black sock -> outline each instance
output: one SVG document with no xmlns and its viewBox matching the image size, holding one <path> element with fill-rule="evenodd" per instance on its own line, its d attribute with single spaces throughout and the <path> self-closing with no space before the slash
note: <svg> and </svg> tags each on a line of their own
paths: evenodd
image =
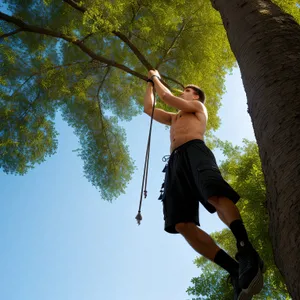
<svg viewBox="0 0 300 300">
<path fill-rule="evenodd" d="M 239 266 L 237 262 L 224 251 L 221 249 L 220 249 L 215 256 L 214 261 L 215 263 L 224 269 L 231 274 L 235 274 L 234 275 L 238 274 L 238 270 Z"/>
<path fill-rule="evenodd" d="M 237 245 L 238 249 L 241 247 L 246 246 L 244 245 L 249 244 L 248 236 L 242 220 L 241 219 L 237 219 L 230 224 L 230 228 L 235 237 L 237 241 Z"/>
</svg>

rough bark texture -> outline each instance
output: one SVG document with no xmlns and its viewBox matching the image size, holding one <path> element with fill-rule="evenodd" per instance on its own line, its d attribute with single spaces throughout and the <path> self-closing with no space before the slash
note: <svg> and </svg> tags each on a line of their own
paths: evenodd
<svg viewBox="0 0 300 300">
<path fill-rule="evenodd" d="M 300 27 L 291 16 L 286 14 L 269 0 L 211 0 L 212 4 L 220 13 L 233 51 L 237 59 L 241 71 L 248 102 L 248 106 L 260 152 L 263 170 L 266 179 L 268 209 L 270 217 L 270 232 L 276 264 L 284 277 L 289 291 L 293 299 L 300 299 Z"/>
</svg>

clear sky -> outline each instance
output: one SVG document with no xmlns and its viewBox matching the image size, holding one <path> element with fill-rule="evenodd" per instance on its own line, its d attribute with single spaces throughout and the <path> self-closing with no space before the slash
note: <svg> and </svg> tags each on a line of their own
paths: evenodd
<svg viewBox="0 0 300 300">
<path fill-rule="evenodd" d="M 144 113 L 127 123 L 122 123 L 126 129 L 130 153 L 138 168 L 129 184 L 125 194 L 112 203 L 103 201 L 99 193 L 87 180 L 83 175 L 83 163 L 72 150 L 78 148 L 78 141 L 72 130 L 58 115 L 56 125 L 60 134 L 58 152 L 24 176 L 7 175 L 0 171 L 0 250 L 0 299 L 7 300 L 169 300 L 184 300 L 191 299 L 186 292 L 192 278 L 199 275 L 200 271 L 193 263 L 197 254 L 180 235 L 169 235 L 163 229 L 162 203 L 157 200 L 164 173 L 162 171 L 164 164 L 160 158 L 169 153 L 169 132 L 164 125 L 155 122 L 153 128 L 148 185 L 148 197 L 143 200 L 142 214 L 144 219 L 138 227 L 135 218 L 138 208 L 147 138 L 150 118 Z M 244 137 L 254 141 L 253 131 L 246 105 L 246 100 L 239 72 L 236 68 L 232 75 L 227 76 L 226 85 L 227 91 L 222 100 L 223 105 L 220 111 L 222 124 L 216 135 L 223 140 L 228 140 L 240 146 Z M 200 206 L 200 221 L 202 229 L 208 232 L 212 232 L 225 228 L 216 215 L 207 214 Z M 221 152 L 215 151 L 217 159 L 221 159 Z"/>
</svg>

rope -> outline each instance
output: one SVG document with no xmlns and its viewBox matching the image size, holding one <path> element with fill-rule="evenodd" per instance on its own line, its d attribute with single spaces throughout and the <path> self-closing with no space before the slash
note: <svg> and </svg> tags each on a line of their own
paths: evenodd
<svg viewBox="0 0 300 300">
<path fill-rule="evenodd" d="M 143 194 L 143 188 L 144 190 L 144 198 L 148 197 L 147 196 L 147 187 L 148 175 L 148 171 L 150 152 L 150 148 L 152 129 L 153 118 L 154 112 L 156 99 L 155 96 L 155 91 L 153 86 L 153 92 L 154 100 L 151 117 L 149 132 L 147 145 L 145 159 L 143 176 L 142 183 L 140 198 L 138 213 L 135 219 L 137 220 L 138 225 L 140 225 L 142 219 L 141 210 Z"/>
</svg>

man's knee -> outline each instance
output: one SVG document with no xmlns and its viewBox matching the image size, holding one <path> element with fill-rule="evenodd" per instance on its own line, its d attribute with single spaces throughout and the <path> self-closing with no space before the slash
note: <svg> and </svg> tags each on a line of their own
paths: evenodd
<svg viewBox="0 0 300 300">
<path fill-rule="evenodd" d="M 195 228 L 196 227 L 197 227 L 195 223 L 189 222 L 180 222 L 182 223 L 177 223 L 175 226 L 175 228 L 179 233 L 184 234 L 189 232 Z"/>
<path fill-rule="evenodd" d="M 212 205 L 217 209 L 222 207 L 226 207 L 226 206 L 234 204 L 228 197 L 222 196 L 213 196 L 208 198 L 208 202 Z"/>
<path fill-rule="evenodd" d="M 219 206 L 220 201 L 220 197 L 218 196 L 213 196 L 209 198 L 208 201 L 208 202 L 216 208 Z"/>
</svg>

